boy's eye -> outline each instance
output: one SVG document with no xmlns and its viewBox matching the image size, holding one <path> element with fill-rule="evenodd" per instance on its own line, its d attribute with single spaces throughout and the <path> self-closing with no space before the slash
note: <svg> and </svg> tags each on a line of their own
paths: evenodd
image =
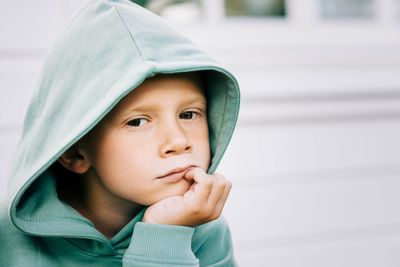
<svg viewBox="0 0 400 267">
<path fill-rule="evenodd" d="M 133 119 L 129 121 L 128 122 L 127 124 L 130 126 L 135 127 L 137 127 L 142 126 L 148 123 L 148 120 L 144 118 L 135 118 L 137 119 Z"/>
<path fill-rule="evenodd" d="M 180 120 L 181 119 L 189 120 L 197 117 L 198 115 L 199 117 L 199 114 L 193 111 L 186 111 L 182 113 L 179 116 Z"/>
</svg>

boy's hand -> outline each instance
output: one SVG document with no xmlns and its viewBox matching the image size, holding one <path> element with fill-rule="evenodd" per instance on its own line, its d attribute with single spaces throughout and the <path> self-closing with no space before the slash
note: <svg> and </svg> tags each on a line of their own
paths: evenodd
<svg viewBox="0 0 400 267">
<path fill-rule="evenodd" d="M 164 199 L 154 204 L 147 209 L 144 215 L 143 222 L 157 224 L 167 224 L 187 226 L 195 226 L 209 222 L 218 218 L 221 213 L 230 191 L 231 187 L 231 183 L 225 179 L 222 175 L 217 174 L 209 175 L 204 172 L 201 168 L 195 167 L 187 172 L 184 178 L 194 182 L 187 192 L 184 193 L 183 196 L 175 196 Z"/>
</svg>

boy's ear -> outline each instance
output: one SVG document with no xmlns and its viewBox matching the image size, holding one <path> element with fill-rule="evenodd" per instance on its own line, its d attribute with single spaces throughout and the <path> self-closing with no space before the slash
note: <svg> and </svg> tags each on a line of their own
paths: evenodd
<svg viewBox="0 0 400 267">
<path fill-rule="evenodd" d="M 90 163 L 85 154 L 80 151 L 79 150 L 76 145 L 71 146 L 66 152 L 64 152 L 58 160 L 58 161 L 62 166 L 71 171 L 78 174 L 82 174 L 86 172 L 89 168 L 90 167 Z"/>
</svg>

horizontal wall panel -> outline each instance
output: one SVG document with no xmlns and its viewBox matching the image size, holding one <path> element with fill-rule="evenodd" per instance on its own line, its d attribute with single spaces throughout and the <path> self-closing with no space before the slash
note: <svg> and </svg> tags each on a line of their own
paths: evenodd
<svg viewBox="0 0 400 267">
<path fill-rule="evenodd" d="M 258 185 L 250 187 L 241 186 L 241 183 L 234 183 L 232 191 L 224 213 L 230 222 L 236 244 L 244 249 L 251 249 L 259 243 L 266 242 L 270 247 L 289 246 L 296 243 L 304 245 L 334 240 L 338 237 L 342 239 L 368 237 L 370 232 L 376 232 L 384 235 L 386 230 L 400 233 L 400 214 L 397 209 L 400 202 L 400 173 L 378 177 L 374 179 L 357 179 L 307 184 L 281 185 Z"/>
<path fill-rule="evenodd" d="M 400 183 L 400 172 L 368 180 L 362 178 L 356 178 L 349 181 L 322 182 L 310 184 L 260 186 L 242 186 L 246 183 L 235 183 L 232 192 L 225 209 L 225 215 L 231 228 L 238 262 L 243 266 L 346 266 L 397 266 L 400 262 L 398 251 L 400 247 L 400 214 L 398 210 Z"/>
<path fill-rule="evenodd" d="M 278 52 L 288 50 L 292 48 L 304 48 L 311 51 L 320 47 L 326 47 L 327 53 L 330 47 L 334 46 L 339 47 L 350 47 L 348 55 L 361 55 L 367 49 L 379 47 L 384 47 L 385 49 L 379 52 L 385 57 L 387 51 L 400 44 L 399 29 L 395 22 L 391 25 L 385 25 L 371 21 L 338 20 L 321 22 L 321 21 L 308 25 L 294 25 L 285 20 L 255 19 L 247 17 L 237 18 L 220 21 L 220 23 L 177 24 L 178 28 L 187 36 L 191 37 L 194 41 L 204 46 L 213 48 L 221 53 L 229 53 L 230 49 L 242 48 L 242 54 L 234 56 L 241 57 L 245 57 L 245 53 L 250 53 L 260 47 L 272 47 L 278 56 L 284 54 Z M 327 59 L 331 54 L 330 53 L 320 54 Z M 375 55 L 379 54 L 377 51 Z"/>
<path fill-rule="evenodd" d="M 343 67 L 346 69 L 357 67 L 363 69 L 367 69 L 383 67 L 399 67 L 400 56 L 397 52 L 400 46 L 400 37 L 395 43 L 383 45 L 359 44 L 355 45 L 343 43 L 344 44 L 321 44 L 317 45 L 309 44 L 296 45 L 292 43 L 283 43 L 276 45 L 260 45 L 256 46 L 252 45 L 246 46 L 232 46 L 216 48 L 211 45 L 207 47 L 210 52 L 218 57 L 224 63 L 241 70 L 245 70 L 249 67 L 254 69 L 291 70 L 300 66 L 317 70 L 322 67 L 325 68 L 338 68 Z"/>
<path fill-rule="evenodd" d="M 349 266 L 378 267 L 396 267 L 400 265 L 400 255 L 398 252 L 400 249 L 400 233 L 378 237 L 373 235 L 363 239 L 348 240 L 346 241 L 341 240 L 325 243 L 320 243 L 312 245 L 302 245 L 297 243 L 287 247 L 272 248 L 264 243 L 258 244 L 258 246 L 248 250 L 244 250 L 240 248 L 236 248 L 235 253 L 239 266 L 243 266 L 262 267 L 266 266 L 281 267 L 326 267 Z"/>
<path fill-rule="evenodd" d="M 302 64 L 292 69 L 285 68 L 281 69 L 274 68 L 270 69 L 258 68 L 246 65 L 246 69 L 231 68 L 237 76 L 242 90 L 242 97 L 265 97 L 274 98 L 306 96 L 324 96 L 347 95 L 352 96 L 355 94 L 362 96 L 362 94 L 375 94 L 400 93 L 400 76 L 398 74 L 400 67 L 400 62 L 398 67 L 385 66 L 381 67 L 361 62 L 359 67 L 349 67 L 345 65 L 339 65 L 334 68 L 328 65 L 319 67 L 315 69 L 308 68 Z"/>
<path fill-rule="evenodd" d="M 22 125 L 23 118 L 36 84 L 39 78 L 39 74 L 43 63 L 43 58 L 37 57 L 39 58 L 31 58 L 23 59 L 25 58 L 4 59 L 0 60 L 0 74 L 2 78 L 0 80 L 0 87 L 2 91 L 2 96 L 0 99 L 0 129 L 4 129 L 5 127 L 18 128 Z"/>
<path fill-rule="evenodd" d="M 373 120 L 396 119 L 400 121 L 400 89 L 399 92 L 375 93 L 360 93 L 351 95 L 347 94 L 315 95 L 311 95 L 279 97 L 264 97 L 260 96 L 251 98 L 244 97 L 239 119 L 239 125 L 257 125 L 264 124 L 266 125 L 288 123 L 320 123 L 345 122 L 351 120 Z"/>
<path fill-rule="evenodd" d="M 291 176 L 312 173 L 321 173 L 333 171 L 345 172 L 343 171 L 371 170 L 388 166 L 400 166 L 400 124 L 399 120 L 381 121 L 355 121 L 339 123 L 308 123 L 270 125 L 266 124 L 255 125 L 251 127 L 241 127 L 240 123 L 219 169 L 232 179 L 239 179 L 246 178 L 250 184 L 253 177 L 268 177 Z"/>
<path fill-rule="evenodd" d="M 60 18 L 61 8 L 58 1 L 50 0 L 30 1 L 0 1 L 0 26 L 2 24 L 0 40 L 0 54 L 4 54 L 4 50 L 26 49 L 30 50 L 35 49 L 41 49 L 44 47 L 48 47 L 59 33 L 60 27 Z"/>
</svg>

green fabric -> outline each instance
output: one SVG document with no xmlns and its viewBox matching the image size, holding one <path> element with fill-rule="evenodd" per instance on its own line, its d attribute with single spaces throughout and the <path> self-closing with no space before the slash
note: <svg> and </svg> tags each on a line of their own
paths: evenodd
<svg viewBox="0 0 400 267">
<path fill-rule="evenodd" d="M 126 95 L 148 78 L 160 73 L 172 73 L 202 71 L 206 84 L 212 163 L 208 173 L 214 172 L 230 140 L 237 119 L 239 107 L 239 90 L 235 77 L 170 27 L 162 19 L 137 5 L 125 0 L 93 0 L 77 15 L 49 55 L 26 115 L 22 135 L 13 162 L 8 191 L 8 205 L 7 214 L 3 209 L 0 221 L 0 263 L 5 266 L 122 266 L 222 266 L 234 265 L 229 229 L 223 218 L 194 228 L 162 225 L 149 225 L 140 222 L 144 211 L 140 213 L 110 241 L 94 228 L 93 224 L 69 206 L 59 200 L 56 192 L 54 175 L 48 169 L 61 154 L 90 130 Z"/>
</svg>

